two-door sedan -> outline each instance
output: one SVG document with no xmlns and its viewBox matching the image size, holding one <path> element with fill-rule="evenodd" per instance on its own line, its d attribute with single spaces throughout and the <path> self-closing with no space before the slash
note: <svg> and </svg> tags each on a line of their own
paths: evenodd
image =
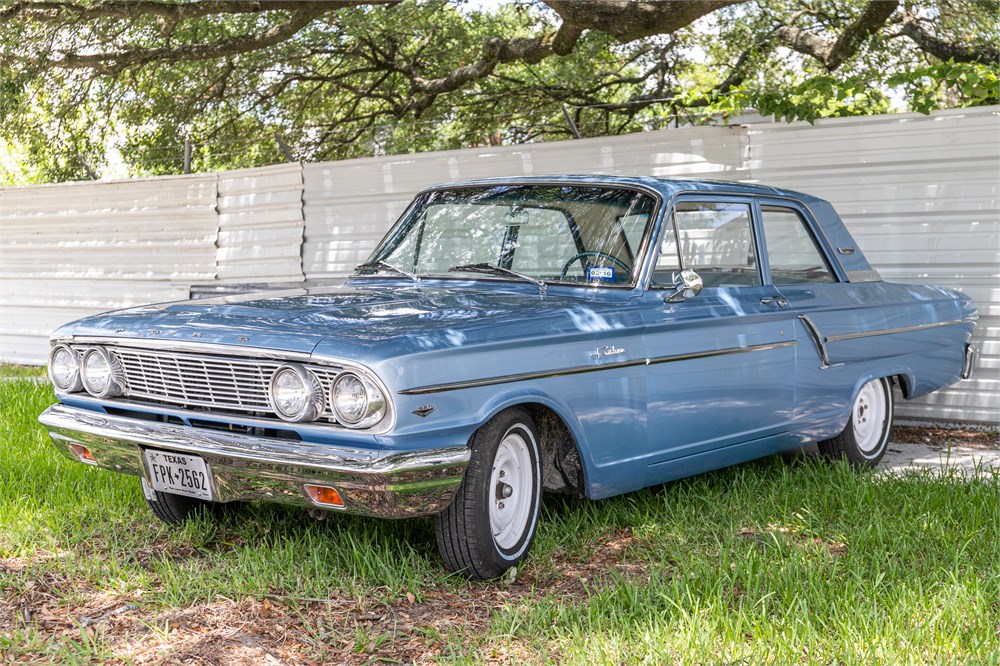
<svg viewBox="0 0 1000 666">
<path fill-rule="evenodd" d="M 146 500 L 157 517 L 176 524 L 198 510 L 236 501 L 263 500 L 383 517 L 434 516 L 439 549 L 448 569 L 472 578 L 495 578 L 524 559 L 536 534 L 542 490 L 599 499 L 816 442 L 826 456 L 874 466 L 885 453 L 892 419 L 894 383 L 908 400 L 970 376 L 977 352 L 970 339 L 978 313 L 968 297 L 945 288 L 885 283 L 871 266 L 828 201 L 778 188 L 698 180 L 583 176 L 492 179 L 435 186 L 420 193 L 365 263 L 341 284 L 133 308 L 78 320 L 53 334 L 49 370 L 59 401 L 40 417 L 60 451 L 84 463 L 140 477 Z"/>
</svg>

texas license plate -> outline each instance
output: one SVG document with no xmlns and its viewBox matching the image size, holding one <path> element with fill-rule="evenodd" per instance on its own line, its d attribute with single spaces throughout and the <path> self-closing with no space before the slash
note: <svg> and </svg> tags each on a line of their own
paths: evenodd
<svg viewBox="0 0 1000 666">
<path fill-rule="evenodd" d="M 143 452 L 153 489 L 158 491 L 193 497 L 209 501 L 213 499 L 210 477 L 207 464 L 202 457 L 191 455 L 147 449 Z"/>
</svg>

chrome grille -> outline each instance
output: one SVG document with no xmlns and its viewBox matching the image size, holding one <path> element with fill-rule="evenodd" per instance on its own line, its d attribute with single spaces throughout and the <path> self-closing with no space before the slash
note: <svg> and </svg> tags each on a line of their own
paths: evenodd
<svg viewBox="0 0 1000 666">
<path fill-rule="evenodd" d="M 198 407 L 273 415 L 269 402 L 269 383 L 272 373 L 284 363 L 278 360 L 262 360 L 178 352 L 154 351 L 135 348 L 118 347 L 110 349 L 123 366 L 125 377 L 125 397 L 136 400 L 173 404 L 188 407 Z M 318 377 L 327 394 L 340 368 L 310 365 L 309 369 Z M 333 420 L 333 414 L 327 409 L 321 417 Z"/>
</svg>

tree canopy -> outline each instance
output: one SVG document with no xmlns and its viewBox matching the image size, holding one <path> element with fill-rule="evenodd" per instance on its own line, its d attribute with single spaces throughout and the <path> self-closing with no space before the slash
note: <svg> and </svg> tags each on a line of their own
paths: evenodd
<svg viewBox="0 0 1000 666">
<path fill-rule="evenodd" d="M 721 119 L 749 108 L 791 119 L 883 112 L 896 108 L 926 112 L 937 107 L 997 103 L 1000 54 L 1000 3 L 996 0 L 524 0 L 506 3 L 460 0 L 0 0 L 0 183 L 82 179 L 112 164 L 132 174 L 179 173 L 185 140 L 192 143 L 195 170 L 242 167 L 294 159 L 322 160 L 398 152 L 612 134 Z"/>
</svg>

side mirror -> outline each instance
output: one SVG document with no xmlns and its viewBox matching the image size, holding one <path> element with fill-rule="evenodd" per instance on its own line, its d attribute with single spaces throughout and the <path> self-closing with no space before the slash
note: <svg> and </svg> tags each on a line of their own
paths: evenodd
<svg viewBox="0 0 1000 666">
<path fill-rule="evenodd" d="M 673 285 L 676 290 L 664 298 L 664 301 L 672 303 L 684 301 L 685 299 L 697 296 L 703 290 L 703 280 L 694 270 L 686 269 L 681 271 L 674 276 Z"/>
</svg>

